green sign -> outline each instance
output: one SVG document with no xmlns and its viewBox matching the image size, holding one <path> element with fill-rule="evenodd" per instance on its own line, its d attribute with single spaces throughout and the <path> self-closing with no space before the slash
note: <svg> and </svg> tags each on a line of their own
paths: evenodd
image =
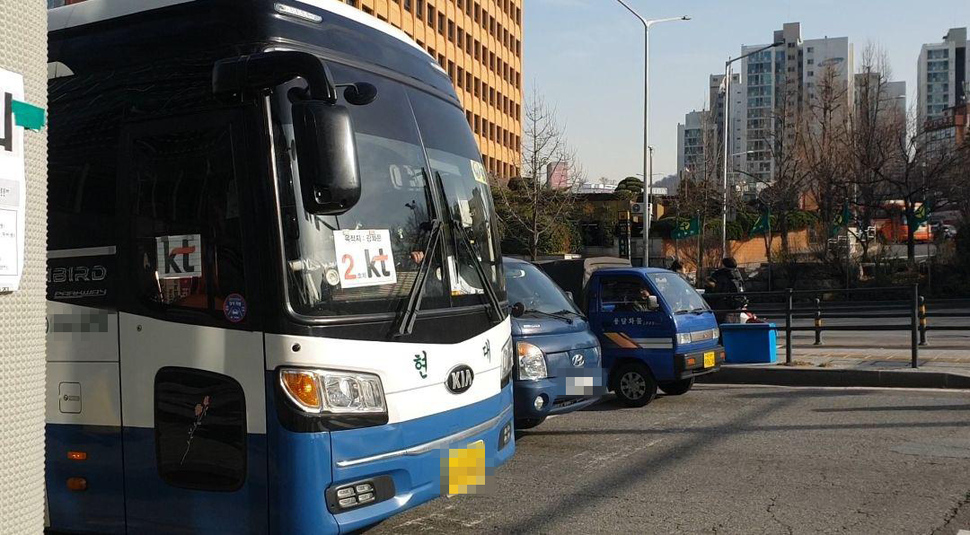
<svg viewBox="0 0 970 535">
<path fill-rule="evenodd" d="M 759 217 L 750 231 L 749 236 L 753 236 L 759 234 L 764 234 L 770 231 L 770 211 L 764 211 Z"/>
<path fill-rule="evenodd" d="M 910 226 L 917 228 L 928 220 L 928 218 L 932 211 L 929 203 L 924 201 L 915 209 L 910 222 Z"/>
<path fill-rule="evenodd" d="M 836 215 L 833 221 L 832 226 L 831 235 L 836 236 L 842 229 L 847 227 L 851 219 L 848 203 L 844 203 L 842 212 Z"/>
<path fill-rule="evenodd" d="M 689 220 L 678 220 L 676 228 L 672 231 L 671 236 L 673 240 L 679 240 L 698 235 L 700 234 L 700 222 L 699 217 L 695 217 Z"/>
</svg>

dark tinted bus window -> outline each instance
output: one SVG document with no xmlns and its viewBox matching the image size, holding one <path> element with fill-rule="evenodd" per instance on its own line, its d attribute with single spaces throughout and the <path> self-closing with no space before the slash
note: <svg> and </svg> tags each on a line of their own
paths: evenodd
<svg viewBox="0 0 970 535">
<path fill-rule="evenodd" d="M 136 264 L 139 269 L 138 292 L 143 301 L 163 308 L 176 307 L 206 310 L 217 316 L 223 316 L 227 298 L 234 294 L 245 295 L 244 284 L 239 188 L 234 168 L 233 138 L 228 125 L 216 128 L 204 127 L 138 136 L 133 139 L 130 154 L 134 185 Z"/>
</svg>

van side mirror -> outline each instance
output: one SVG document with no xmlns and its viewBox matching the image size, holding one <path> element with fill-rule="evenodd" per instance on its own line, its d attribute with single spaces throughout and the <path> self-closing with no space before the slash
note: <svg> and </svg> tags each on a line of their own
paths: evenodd
<svg viewBox="0 0 970 535">
<path fill-rule="evenodd" d="M 525 307 L 522 302 L 518 302 L 513 304 L 511 308 L 511 315 L 516 318 L 521 317 L 525 312 Z"/>
<path fill-rule="evenodd" d="M 656 311 L 660 308 L 657 296 L 651 295 L 648 299 L 648 309 L 652 311 Z"/>
<path fill-rule="evenodd" d="M 292 112 L 300 179 L 300 186 L 304 207 L 307 212 L 319 215 L 340 215 L 351 209 L 358 201 L 361 195 L 361 185 L 356 142 L 353 123 L 349 112 L 345 107 L 318 100 L 307 99 L 294 102 Z"/>
</svg>

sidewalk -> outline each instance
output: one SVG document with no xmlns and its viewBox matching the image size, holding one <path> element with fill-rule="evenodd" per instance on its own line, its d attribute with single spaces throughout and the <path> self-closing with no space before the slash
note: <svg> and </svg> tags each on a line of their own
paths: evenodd
<svg viewBox="0 0 970 535">
<path fill-rule="evenodd" d="M 814 346 L 802 339 L 796 339 L 793 345 L 793 366 L 786 366 L 784 340 L 778 346 L 778 362 L 774 364 L 725 364 L 719 372 L 704 377 L 703 383 L 766 384 L 790 386 L 867 386 L 913 388 L 945 388 L 970 389 L 970 347 L 953 346 L 933 348 L 926 346 L 920 348 L 917 370 L 911 367 L 910 347 L 863 347 L 844 341 L 826 346 Z"/>
</svg>

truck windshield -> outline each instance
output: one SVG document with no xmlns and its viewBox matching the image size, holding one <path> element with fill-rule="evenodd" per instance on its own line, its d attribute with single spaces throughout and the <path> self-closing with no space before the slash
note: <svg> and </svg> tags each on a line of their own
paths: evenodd
<svg viewBox="0 0 970 535">
<path fill-rule="evenodd" d="M 534 311 L 546 314 L 555 314 L 565 312 L 579 314 L 578 310 L 559 287 L 546 275 L 532 264 L 515 262 L 506 265 L 506 276 L 509 300 L 513 303 L 522 303 L 527 311 Z"/>
<path fill-rule="evenodd" d="M 680 314 L 694 312 L 704 312 L 709 310 L 708 305 L 692 286 L 680 276 L 673 273 L 653 273 L 649 276 L 659 292 L 670 307 L 673 314 Z"/>
<path fill-rule="evenodd" d="M 341 92 L 338 104 L 348 107 L 355 126 L 362 190 L 359 202 L 340 216 L 316 216 L 303 211 L 299 187 L 298 167 L 292 158 L 293 134 L 285 96 L 279 96 L 273 113 L 282 123 L 274 126 L 281 191 L 288 291 L 292 308 L 305 317 L 387 313 L 399 310 L 413 284 L 426 251 L 433 219 L 461 221 L 475 246 L 478 259 L 444 239 L 431 263 L 423 291 L 422 309 L 475 305 L 487 302 L 473 262 L 483 261 L 500 300 L 505 298 L 501 267 L 497 260 L 492 201 L 482 168 L 479 179 L 480 158 L 461 110 L 446 101 L 406 88 L 403 84 L 360 70 L 333 63 L 329 64 L 336 83 L 370 82 L 378 88 L 378 99 L 365 106 L 347 104 Z M 437 214 L 435 199 L 443 195 L 454 215 Z M 440 174 L 445 193 L 437 191 L 435 172 Z M 436 120 L 415 121 L 417 110 Z M 462 119 L 459 125 L 453 121 L 455 113 Z"/>
</svg>

